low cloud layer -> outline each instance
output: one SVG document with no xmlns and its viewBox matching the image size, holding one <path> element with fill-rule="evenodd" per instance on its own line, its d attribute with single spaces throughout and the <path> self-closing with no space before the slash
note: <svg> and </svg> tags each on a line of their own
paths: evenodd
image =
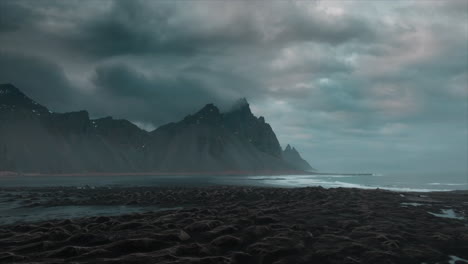
<svg viewBox="0 0 468 264">
<path fill-rule="evenodd" d="M 89 110 L 93 117 L 112 115 L 117 118 L 126 118 L 148 129 L 179 119 L 212 101 L 224 108 L 239 97 L 247 97 L 256 115 L 263 115 L 271 123 L 283 145 L 290 143 L 296 146 L 315 168 L 330 171 L 374 171 L 467 172 L 468 154 L 467 103 L 468 71 L 468 1 L 297 1 L 275 1 L 266 3 L 261 1 L 59 1 L 5 0 L 0 2 L 0 82 L 13 83 L 36 100 L 56 111 Z"/>
</svg>

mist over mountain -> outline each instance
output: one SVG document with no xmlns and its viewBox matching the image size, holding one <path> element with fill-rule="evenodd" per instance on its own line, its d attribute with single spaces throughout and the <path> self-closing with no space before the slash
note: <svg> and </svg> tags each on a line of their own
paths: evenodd
<svg viewBox="0 0 468 264">
<path fill-rule="evenodd" d="M 181 121 L 164 125 L 150 132 L 141 129 L 127 120 L 117 120 L 110 117 L 91 119 L 87 111 L 64 113 L 53 113 L 24 94 L 12 84 L 1 84 L 0 92 L 0 171 L 51 173 L 134 172 L 200 173 L 209 172 L 253 173 L 258 172 L 304 171 L 312 169 L 308 163 L 302 159 L 296 150 L 290 150 L 289 146 L 283 151 L 273 130 L 263 117 L 254 116 L 246 99 L 242 99 L 235 103 L 229 111 L 222 113 L 214 104 L 208 104 L 196 113 L 187 116 Z"/>
</svg>

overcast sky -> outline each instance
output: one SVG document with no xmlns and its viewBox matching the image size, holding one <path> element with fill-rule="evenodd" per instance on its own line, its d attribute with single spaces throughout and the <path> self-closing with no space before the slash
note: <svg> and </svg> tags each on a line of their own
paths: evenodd
<svg viewBox="0 0 468 264">
<path fill-rule="evenodd" d="M 274 129 L 283 147 L 289 143 L 295 146 L 314 167 L 324 171 L 360 171 L 383 172 L 398 171 L 467 173 L 468 153 L 468 1 L 276 1 L 98 1 L 0 0 L 0 83 L 12 83 L 39 102 L 58 112 L 87 109 L 92 117 L 112 116 L 127 119 L 149 130 L 171 121 L 175 121 L 211 102 L 224 108 L 237 98 L 247 97 L 255 114 L 264 116 Z"/>
</svg>

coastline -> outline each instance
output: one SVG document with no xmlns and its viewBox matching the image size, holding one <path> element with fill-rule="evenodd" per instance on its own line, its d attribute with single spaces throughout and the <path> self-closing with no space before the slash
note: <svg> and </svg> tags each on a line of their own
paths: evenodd
<svg viewBox="0 0 468 264">
<path fill-rule="evenodd" d="M 162 171 L 148 172 L 78 172 L 56 173 L 29 172 L 23 173 L 24 172 L 4 171 L 0 171 L 0 177 L 3 176 L 62 176 L 67 177 L 74 176 L 72 177 L 87 176 L 155 176 L 214 176 L 218 175 L 223 176 L 266 176 L 270 175 L 274 176 L 283 175 L 311 175 L 318 174 L 315 172 L 311 172 L 295 170 L 282 171 L 272 170 L 258 170 L 256 171 L 215 171 L 193 172 L 166 172 Z"/>
<path fill-rule="evenodd" d="M 175 173 L 171 174 L 163 173 L 102 173 L 98 175 L 94 173 L 68 174 L 22 174 L 12 173 L 0 175 L 0 186 L 8 187 L 21 186 L 25 187 L 58 186 L 82 186 L 89 185 L 97 187 L 102 186 L 177 186 L 194 187 L 227 185 L 242 186 L 272 187 L 285 188 L 298 188 L 318 186 L 325 188 L 341 188 L 380 189 L 398 192 L 444 192 L 456 190 L 468 190 L 468 185 L 453 177 L 442 183 L 433 183 L 431 177 L 422 177 L 418 180 L 407 181 L 399 175 L 371 176 L 360 174 L 334 174 L 328 173 L 287 171 L 283 172 L 276 172 L 265 171 L 261 173 L 257 172 L 253 173 L 241 172 L 217 172 L 212 174 L 186 173 Z"/>
</svg>

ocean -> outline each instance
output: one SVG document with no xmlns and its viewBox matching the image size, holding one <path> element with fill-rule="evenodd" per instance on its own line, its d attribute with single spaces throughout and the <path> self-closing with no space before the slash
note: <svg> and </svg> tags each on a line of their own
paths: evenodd
<svg viewBox="0 0 468 264">
<path fill-rule="evenodd" d="M 468 176 L 461 173 L 442 173 L 438 174 L 434 173 L 430 174 L 420 173 L 395 173 L 393 174 L 353 175 L 341 174 L 294 175 L 268 176 L 176 176 L 131 176 L 28 176 L 0 177 L 0 187 L 36 187 L 59 186 L 120 186 L 124 187 L 135 186 L 188 186 L 247 185 L 252 186 L 295 187 L 320 186 L 326 188 L 332 188 L 343 187 L 373 189 L 377 188 L 398 191 L 412 191 L 417 192 L 463 190 L 468 190 Z"/>
<path fill-rule="evenodd" d="M 48 207 L 34 207 L 24 206 L 21 200 L 28 199 L 28 193 L 14 187 L 74 187 L 81 188 L 110 187 L 132 187 L 145 186 L 176 187 L 236 185 L 250 186 L 291 188 L 313 186 L 321 186 L 325 188 L 334 188 L 341 187 L 374 189 L 378 188 L 396 191 L 426 192 L 433 191 L 468 190 L 468 180 L 465 175 L 457 174 L 421 174 L 353 175 L 337 174 L 331 175 L 293 175 L 271 176 L 133 176 L 28 176 L 0 177 L 0 187 L 12 187 L 0 191 L 0 225 L 27 222 L 33 222 L 54 219 L 68 219 L 93 216 L 116 215 L 175 209 L 178 208 L 163 208 L 156 206 L 134 206 L 130 205 L 98 206 L 93 205 L 83 206 L 72 205 Z M 17 200 L 11 198 L 13 194 L 20 194 L 24 199 Z"/>
</svg>

